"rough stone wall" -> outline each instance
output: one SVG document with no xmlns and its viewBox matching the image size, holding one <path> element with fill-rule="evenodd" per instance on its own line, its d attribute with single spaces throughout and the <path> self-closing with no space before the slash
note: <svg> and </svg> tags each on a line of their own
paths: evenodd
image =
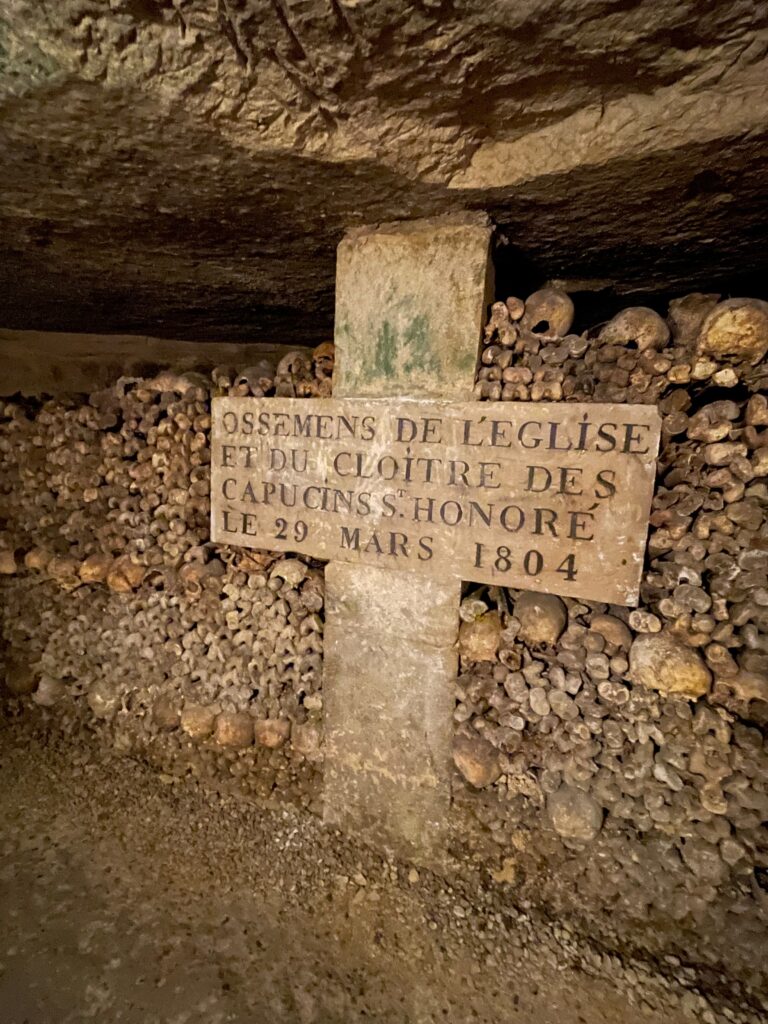
<svg viewBox="0 0 768 1024">
<path fill-rule="evenodd" d="M 331 333 L 336 245 L 347 227 L 475 208 L 485 210 L 544 276 L 612 281 L 619 262 L 624 286 L 651 291 L 765 275 L 767 204 L 764 169 L 768 155 L 768 12 L 760 0 L 724 3 L 594 0 L 545 0 L 523 3 L 386 0 L 216 0 L 2 0 L 0 18 L 0 323 L 26 329 L 157 332 L 169 337 L 278 340 L 323 339 Z"/>
<path fill-rule="evenodd" d="M 323 587 L 322 569 L 302 560 L 236 549 L 220 550 L 209 542 L 210 397 L 215 394 L 319 394 L 329 391 L 333 346 L 321 346 L 314 354 L 294 353 L 275 366 L 265 362 L 240 374 L 217 368 L 212 383 L 199 376 L 164 373 L 151 380 L 125 379 L 80 401 L 0 401 L 0 589 L 0 643 L 6 697 L 30 701 L 68 727 L 95 728 L 99 736 L 125 753 L 144 752 L 171 773 L 209 776 L 221 782 L 235 777 L 243 789 L 268 794 L 277 788 L 306 803 L 313 799 L 320 742 Z"/>
<path fill-rule="evenodd" d="M 640 607 L 635 610 L 547 595 L 469 587 L 461 608 L 462 673 L 457 685 L 455 760 L 472 793 L 462 801 L 502 848 L 501 879 L 558 913 L 579 910 L 611 931 L 655 947 L 678 946 L 682 954 L 758 978 L 768 916 L 768 758 L 765 731 L 768 720 L 768 406 L 765 396 L 768 304 L 752 301 L 718 303 L 718 296 L 694 295 L 672 302 L 666 321 L 650 309 L 630 309 L 581 337 L 570 333 L 574 306 L 564 293 L 548 290 L 494 305 L 479 369 L 478 397 L 498 400 L 656 403 L 663 414 L 663 432 Z"/>
</svg>

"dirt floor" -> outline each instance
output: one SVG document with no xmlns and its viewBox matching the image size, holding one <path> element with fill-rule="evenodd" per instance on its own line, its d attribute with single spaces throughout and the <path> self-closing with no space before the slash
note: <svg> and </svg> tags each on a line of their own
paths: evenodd
<svg viewBox="0 0 768 1024">
<path fill-rule="evenodd" d="M 633 1024 L 637 1022 L 756 1022 L 768 1019 L 767 1008 L 720 983 L 716 994 L 704 991 L 695 970 L 672 958 L 654 965 L 601 951 L 560 923 L 537 920 L 529 911 L 499 910 L 498 890 L 443 878 L 380 858 L 321 825 L 312 815 L 287 808 L 266 809 L 157 774 L 136 761 L 102 752 L 83 741 L 49 737 L 20 720 L 0 722 L 0 1023 L 8 1024 L 69 1024 L 89 1020 L 130 1024 L 222 1024 L 226 1022 L 322 1024 L 349 1022 L 543 1024 Z"/>
</svg>

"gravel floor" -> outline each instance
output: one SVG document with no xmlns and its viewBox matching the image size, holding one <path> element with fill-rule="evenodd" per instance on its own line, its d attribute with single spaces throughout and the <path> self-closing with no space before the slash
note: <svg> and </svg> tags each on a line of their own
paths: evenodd
<svg viewBox="0 0 768 1024">
<path fill-rule="evenodd" d="M 431 1024 L 435 1022 L 570 1024 L 699 1021 L 757 1022 L 767 1019 L 764 1006 L 720 980 L 716 993 L 704 991 L 695 970 L 676 961 L 656 965 L 601 951 L 560 923 L 544 922 L 502 903 L 498 891 L 468 880 L 447 879 L 384 860 L 321 826 L 314 816 L 288 808 L 268 809 L 157 774 L 138 762 L 107 754 L 85 741 L 49 737 L 20 720 L 0 723 L 0 888 L 0 1020 L 5 1024 L 70 1024 L 88 1020 L 145 1024 L 222 1024 L 226 1022 L 326 1024 L 356 1021 Z"/>
</svg>

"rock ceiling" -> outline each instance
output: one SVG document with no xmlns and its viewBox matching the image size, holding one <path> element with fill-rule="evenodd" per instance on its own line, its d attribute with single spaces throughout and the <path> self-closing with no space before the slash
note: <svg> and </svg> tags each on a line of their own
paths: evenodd
<svg viewBox="0 0 768 1024">
<path fill-rule="evenodd" d="M 696 287 L 762 294 L 768 263 L 768 6 L 756 0 L 680 0 L 419 0 L 4 0 L 0 14 L 0 327 L 299 342 L 323 339 L 332 330 L 335 248 L 346 226 L 468 208 L 488 210 L 500 228 L 499 274 L 512 291 L 550 277 L 569 279 L 574 290 L 613 286 L 625 293 L 673 293 Z"/>
</svg>

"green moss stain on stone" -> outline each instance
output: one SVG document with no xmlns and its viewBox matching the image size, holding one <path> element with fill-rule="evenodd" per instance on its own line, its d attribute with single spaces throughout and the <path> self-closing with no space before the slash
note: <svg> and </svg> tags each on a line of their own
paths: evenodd
<svg viewBox="0 0 768 1024">
<path fill-rule="evenodd" d="M 337 384 L 345 393 L 394 394 L 415 380 L 439 389 L 455 373 L 474 374 L 478 353 L 469 346 L 451 346 L 452 336 L 444 337 L 442 331 L 436 331 L 428 313 L 414 309 L 415 301 L 409 296 L 385 305 L 385 310 L 380 318 L 368 316 L 364 322 L 356 325 L 345 320 L 337 324 L 336 336 L 344 355 L 337 365 Z"/>
<path fill-rule="evenodd" d="M 428 318 L 423 313 L 414 318 L 404 332 L 404 348 L 407 353 L 407 359 L 404 365 L 404 372 L 409 373 L 421 371 L 428 373 L 438 373 L 440 368 L 440 363 L 431 343 Z"/>
<path fill-rule="evenodd" d="M 477 367 L 480 346 L 478 341 L 478 350 L 474 352 L 470 350 L 462 349 L 460 359 L 458 363 L 457 369 L 466 372 L 474 373 Z"/>
<path fill-rule="evenodd" d="M 388 320 L 383 321 L 377 330 L 372 363 L 372 376 L 388 379 L 392 379 L 400 372 L 407 374 L 416 372 L 435 373 L 439 371 L 439 361 L 430 343 L 429 321 L 426 315 L 419 314 L 409 321 L 404 328 L 399 329 Z"/>
<path fill-rule="evenodd" d="M 395 374 L 395 364 L 398 345 L 397 332 L 386 319 L 381 325 L 377 333 L 373 363 L 374 376 L 392 378 Z"/>
</svg>

